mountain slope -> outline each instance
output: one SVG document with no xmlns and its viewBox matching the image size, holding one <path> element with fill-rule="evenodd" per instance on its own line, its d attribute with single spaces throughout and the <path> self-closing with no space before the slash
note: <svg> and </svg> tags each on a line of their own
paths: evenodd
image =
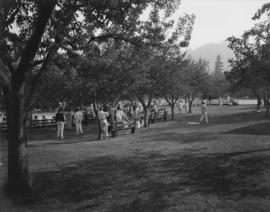
<svg viewBox="0 0 270 212">
<path fill-rule="evenodd" d="M 223 42 L 217 43 L 210 43 L 193 50 L 190 50 L 189 53 L 194 59 L 204 59 L 210 62 L 209 63 L 210 72 L 214 72 L 213 71 L 215 67 L 215 63 L 217 55 L 220 54 L 221 56 L 222 61 L 224 64 L 224 71 L 229 69 L 228 59 L 234 57 L 232 50 L 227 47 L 227 44 L 224 40 Z"/>
</svg>

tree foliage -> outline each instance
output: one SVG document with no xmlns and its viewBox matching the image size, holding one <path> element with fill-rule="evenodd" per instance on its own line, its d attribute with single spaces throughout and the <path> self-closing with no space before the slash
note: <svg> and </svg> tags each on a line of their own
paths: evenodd
<svg viewBox="0 0 270 212">
<path fill-rule="evenodd" d="M 263 95 L 265 102 L 267 106 L 267 112 L 269 109 L 269 99 L 270 93 L 269 87 L 270 77 L 269 73 L 270 49 L 270 24 L 269 19 L 265 19 L 267 20 L 262 20 L 257 23 L 249 30 L 244 33 L 240 38 L 232 37 L 228 38 L 229 43 L 229 47 L 233 50 L 235 55 L 235 59 L 231 59 L 230 62 L 232 68 L 231 72 L 227 73 L 226 72 L 226 76 L 236 88 L 248 88 L 252 90 L 259 100 Z M 266 4 L 255 14 L 254 19 L 260 19 L 264 13 L 269 13 L 269 4 Z"/>
<path fill-rule="evenodd" d="M 156 0 L 144 1 L 134 0 L 128 1 L 122 0 L 118 1 L 102 0 L 72 0 L 68 1 L 60 0 L 37 0 L 33 1 L 23 0 L 18 1 L 12 0 L 10 1 L 1 1 L 0 14 L 0 86 L 4 95 L 5 107 L 7 111 L 9 153 L 8 174 L 9 176 L 8 181 L 10 188 L 17 190 L 21 190 L 28 185 L 28 171 L 26 160 L 26 155 L 24 150 L 27 137 L 25 131 L 28 114 L 34 106 L 37 96 L 36 91 L 40 90 L 40 87 L 43 82 L 44 74 L 52 70 L 56 70 L 55 77 L 59 74 L 64 74 L 67 79 L 74 77 L 66 73 L 60 69 L 71 70 L 77 69 L 76 64 L 67 63 L 71 67 L 67 67 L 60 61 L 66 61 L 75 58 L 79 58 L 91 48 L 93 43 L 107 42 L 111 39 L 128 42 L 137 45 L 159 45 L 159 36 L 154 37 L 148 32 L 159 30 L 159 27 L 153 27 L 149 21 L 140 21 L 140 16 L 145 9 L 150 7 L 153 15 L 163 8 L 167 17 L 172 13 L 181 2 L 178 0 Z M 74 84 L 66 84 L 62 85 L 70 88 L 78 85 Z M 108 67 L 99 66 L 99 70 L 106 71 Z"/>
</svg>

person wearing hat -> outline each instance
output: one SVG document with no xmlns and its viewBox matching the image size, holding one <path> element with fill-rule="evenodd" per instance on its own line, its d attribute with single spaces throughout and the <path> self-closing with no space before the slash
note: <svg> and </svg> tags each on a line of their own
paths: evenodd
<svg viewBox="0 0 270 212">
<path fill-rule="evenodd" d="M 205 123 L 208 123 L 208 118 L 207 109 L 207 105 L 205 100 L 204 99 L 201 103 L 201 112 L 200 123 L 202 123 L 205 118 Z"/>
</svg>

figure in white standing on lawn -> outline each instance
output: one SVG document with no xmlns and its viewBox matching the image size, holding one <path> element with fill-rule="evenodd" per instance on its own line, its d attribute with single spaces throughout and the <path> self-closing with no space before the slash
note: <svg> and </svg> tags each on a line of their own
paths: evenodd
<svg viewBox="0 0 270 212">
<path fill-rule="evenodd" d="M 201 112 L 200 123 L 202 123 L 205 118 L 205 123 L 208 123 L 208 116 L 207 112 L 208 108 L 207 110 L 207 104 L 205 100 L 204 99 L 201 103 Z"/>
<path fill-rule="evenodd" d="M 189 102 L 186 100 L 183 106 L 184 106 L 186 113 L 190 112 L 189 111 Z"/>
<path fill-rule="evenodd" d="M 100 139 L 104 138 L 103 137 L 103 136 L 107 139 L 105 140 L 109 139 L 108 129 L 108 125 L 107 118 L 109 115 L 109 114 L 106 110 L 105 112 L 103 107 L 100 107 L 100 109 L 98 113 L 98 118 L 100 123 L 101 131 L 101 135 Z"/>
<path fill-rule="evenodd" d="M 179 112 L 182 113 L 183 111 L 183 104 L 182 99 L 180 102 L 179 100 L 178 109 L 179 107 Z"/>
<path fill-rule="evenodd" d="M 76 134 L 83 134 L 82 124 L 83 118 L 84 120 L 84 115 L 80 107 L 78 107 L 77 110 L 74 115 L 74 122 L 76 126 Z"/>
</svg>

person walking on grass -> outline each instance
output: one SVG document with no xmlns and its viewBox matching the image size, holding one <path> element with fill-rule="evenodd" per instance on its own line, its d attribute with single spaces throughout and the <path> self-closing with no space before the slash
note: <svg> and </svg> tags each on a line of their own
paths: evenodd
<svg viewBox="0 0 270 212">
<path fill-rule="evenodd" d="M 83 134 L 82 126 L 82 122 L 84 118 L 84 115 L 79 106 L 77 109 L 77 110 L 74 115 L 74 122 L 76 126 L 76 134 Z"/>
<path fill-rule="evenodd" d="M 204 99 L 201 103 L 201 114 L 200 121 L 201 125 L 202 123 L 205 118 L 205 123 L 208 123 L 208 116 L 207 112 L 208 108 L 207 110 L 207 105 L 205 100 Z"/>
<path fill-rule="evenodd" d="M 55 137 L 63 139 L 64 137 L 64 127 L 65 121 L 64 110 L 66 105 L 65 102 L 60 102 L 59 105 L 58 109 L 57 107 L 57 112 L 55 118 L 57 125 L 57 136 Z"/>
</svg>

